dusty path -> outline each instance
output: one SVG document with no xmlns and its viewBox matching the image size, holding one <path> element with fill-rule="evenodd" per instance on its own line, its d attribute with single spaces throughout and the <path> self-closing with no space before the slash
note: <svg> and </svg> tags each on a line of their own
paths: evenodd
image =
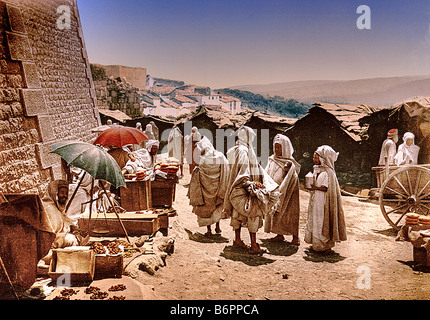
<svg viewBox="0 0 430 320">
<path fill-rule="evenodd" d="M 227 219 L 221 222 L 222 234 L 211 238 L 204 237 L 207 228 L 199 228 L 186 196 L 189 175 L 186 171 L 186 177 L 180 181 L 174 206 L 178 213 L 176 217 L 171 218 L 169 234 L 176 237 L 174 254 L 167 258 L 167 264 L 153 276 L 143 273 L 139 274 L 138 280 L 145 284 L 152 285 L 157 299 L 204 300 L 231 300 L 332 299 L 430 299 L 430 273 L 413 270 L 412 244 L 405 242 L 395 242 L 396 234 L 384 219 L 377 205 L 358 201 L 355 197 L 344 197 L 343 201 L 347 224 L 348 240 L 336 245 L 334 254 L 325 257 L 309 252 L 308 245 L 303 240 L 307 212 L 308 194 L 305 190 L 300 192 L 301 205 L 300 236 L 301 243 L 299 247 L 287 243 L 275 244 L 269 243 L 265 240 L 273 236 L 262 231 L 257 234 L 260 245 L 269 251 L 261 256 L 251 256 L 246 251 L 232 248 L 233 232 Z M 243 240 L 249 245 L 247 230 L 242 229 Z"/>
</svg>

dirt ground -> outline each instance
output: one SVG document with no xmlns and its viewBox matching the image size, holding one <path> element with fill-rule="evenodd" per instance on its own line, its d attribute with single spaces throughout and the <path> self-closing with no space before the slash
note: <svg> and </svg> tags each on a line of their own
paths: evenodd
<svg viewBox="0 0 430 320">
<path fill-rule="evenodd" d="M 430 299 L 430 272 L 413 263 L 413 252 L 411 243 L 395 241 L 396 233 L 385 220 L 377 204 L 360 201 L 354 197 L 343 197 L 343 204 L 346 217 L 348 240 L 336 245 L 333 254 L 325 256 L 309 252 L 309 245 L 303 241 L 309 196 L 306 191 L 300 191 L 301 210 L 300 227 L 300 246 L 288 244 L 292 237 L 287 237 L 285 242 L 273 244 L 266 240 L 274 235 L 268 234 L 261 229 L 257 235 L 260 245 L 268 251 L 260 256 L 251 255 L 245 250 L 231 247 L 234 234 L 228 220 L 221 221 L 222 234 L 209 237 L 203 235 L 207 229 L 198 227 L 196 217 L 192 212 L 186 196 L 190 173 L 185 169 L 185 176 L 178 185 L 174 206 L 178 214 L 170 219 L 169 235 L 175 236 L 175 252 L 167 258 L 166 265 L 158 270 L 154 276 L 141 272 L 136 280 L 152 287 L 155 299 L 182 300 L 279 300 L 287 299 L 302 300 L 328 299 L 332 300 L 401 299 Z M 243 240 L 249 245 L 249 235 L 246 229 L 242 229 Z"/>
</svg>

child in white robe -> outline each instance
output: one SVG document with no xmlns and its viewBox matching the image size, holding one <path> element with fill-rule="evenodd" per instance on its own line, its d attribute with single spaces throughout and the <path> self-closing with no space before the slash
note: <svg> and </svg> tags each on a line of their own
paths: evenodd
<svg viewBox="0 0 430 320">
<path fill-rule="evenodd" d="M 346 241 L 346 228 L 339 184 L 336 175 L 334 168 L 334 163 L 337 159 L 338 155 L 330 146 L 320 146 L 314 154 L 314 182 L 310 189 L 311 191 L 308 210 L 308 219 L 305 234 L 305 242 L 312 245 L 311 250 L 325 254 L 329 254 L 334 246 L 336 242 Z"/>
</svg>

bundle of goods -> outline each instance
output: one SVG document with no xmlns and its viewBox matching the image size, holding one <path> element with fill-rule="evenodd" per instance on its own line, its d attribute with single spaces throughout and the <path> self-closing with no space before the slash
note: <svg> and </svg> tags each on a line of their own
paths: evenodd
<svg viewBox="0 0 430 320">
<path fill-rule="evenodd" d="M 415 225 L 417 225 L 419 223 L 419 219 L 420 215 L 415 213 L 408 213 L 406 214 L 406 218 L 405 220 L 406 224 Z"/>
<path fill-rule="evenodd" d="M 168 174 L 169 175 L 176 175 L 179 169 L 179 160 L 178 160 L 174 158 L 167 158 L 167 159 L 163 161 L 157 162 L 155 166 L 155 170 L 159 170 Z"/>
<path fill-rule="evenodd" d="M 428 216 L 421 215 L 419 218 L 419 223 L 423 225 L 429 225 L 430 227 L 430 217 Z"/>
</svg>

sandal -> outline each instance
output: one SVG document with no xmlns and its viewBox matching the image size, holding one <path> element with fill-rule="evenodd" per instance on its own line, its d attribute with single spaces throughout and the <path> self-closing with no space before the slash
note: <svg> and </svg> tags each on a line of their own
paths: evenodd
<svg viewBox="0 0 430 320">
<path fill-rule="evenodd" d="M 238 242 L 234 241 L 233 243 L 233 247 L 238 248 L 248 248 L 248 246 L 242 241 Z"/>
</svg>

